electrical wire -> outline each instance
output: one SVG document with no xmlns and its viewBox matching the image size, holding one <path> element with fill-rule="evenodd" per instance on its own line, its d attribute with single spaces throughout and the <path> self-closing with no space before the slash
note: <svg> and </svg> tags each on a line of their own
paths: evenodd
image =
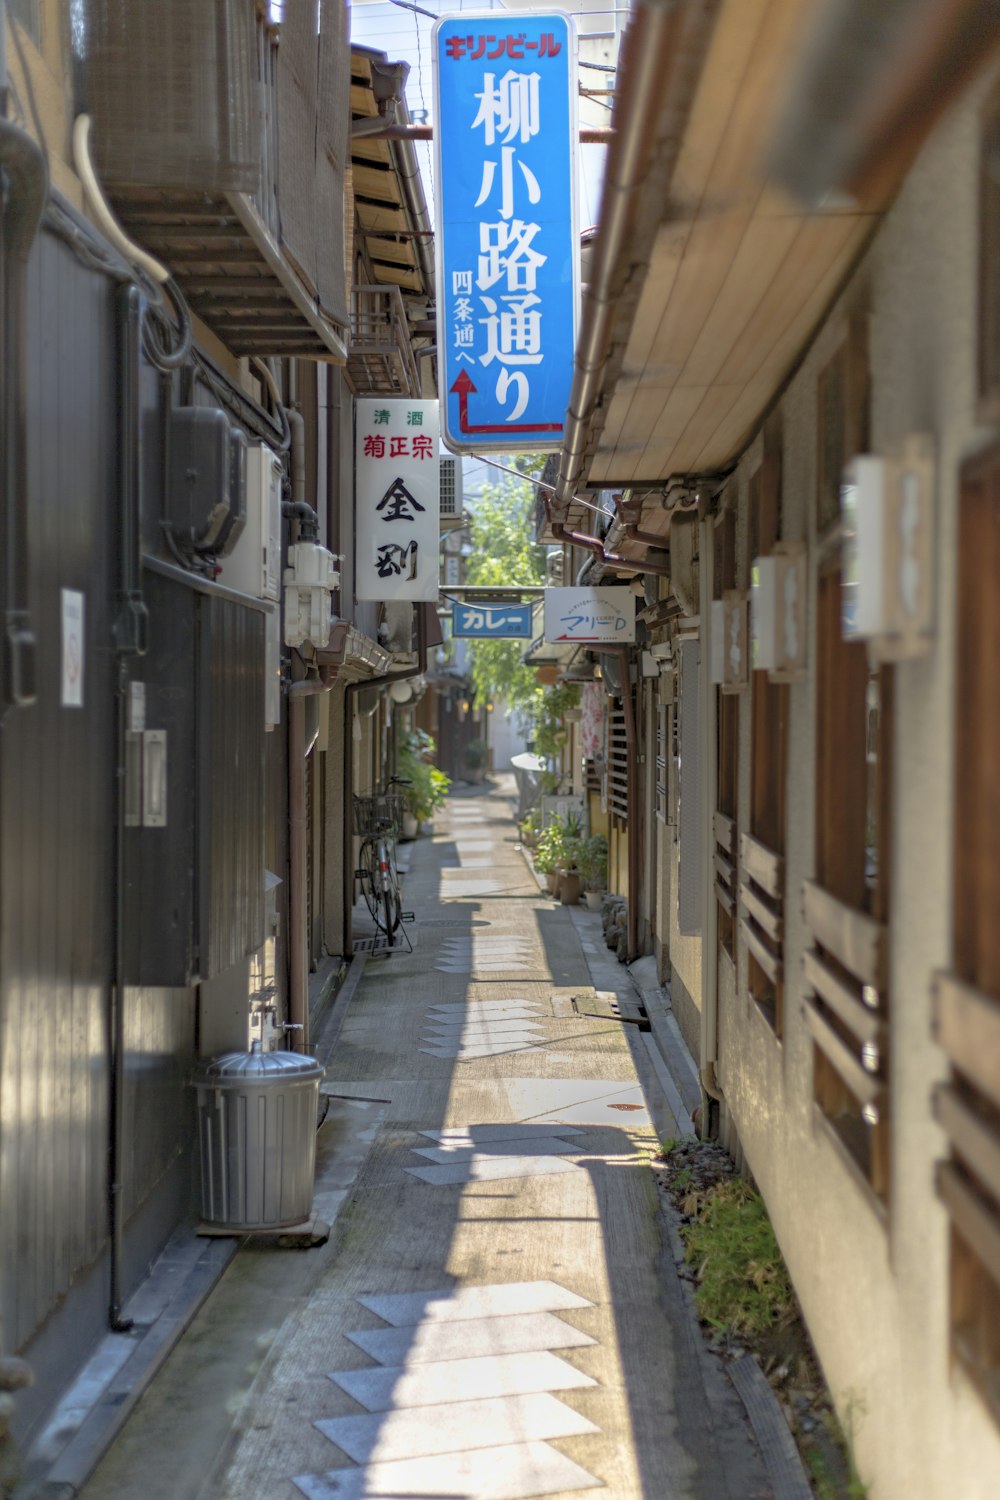
<svg viewBox="0 0 1000 1500">
<path fill-rule="evenodd" d="M 192 329 L 190 315 L 185 299 L 173 278 L 169 277 L 162 285 L 162 290 L 173 306 L 177 319 L 176 328 L 162 307 L 148 304 L 143 308 L 142 335 L 143 347 L 150 361 L 162 372 L 169 373 L 183 366 L 190 357 L 192 345 Z"/>
<path fill-rule="evenodd" d="M 291 446 L 291 430 L 286 411 L 276 382 L 266 362 L 257 356 L 252 356 L 251 362 L 261 376 L 265 386 L 269 393 L 274 410 L 280 422 L 283 434 L 278 449 L 283 453 L 288 451 Z"/>
</svg>

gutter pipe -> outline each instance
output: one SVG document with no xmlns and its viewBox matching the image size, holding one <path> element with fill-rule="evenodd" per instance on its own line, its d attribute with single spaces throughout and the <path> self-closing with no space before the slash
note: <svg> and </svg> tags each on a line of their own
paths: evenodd
<svg viewBox="0 0 1000 1500">
<path fill-rule="evenodd" d="M 702 776 L 702 911 L 702 935 L 700 1049 L 700 1077 L 706 1134 L 710 1133 L 712 1104 L 722 1101 L 722 1093 L 716 1078 L 718 1055 L 718 944 L 717 931 L 718 909 L 714 888 L 714 867 L 710 852 L 714 850 L 714 814 L 717 802 L 717 693 L 711 678 L 711 609 L 706 605 L 711 596 L 714 565 L 714 526 L 711 520 L 701 522 L 699 561 L 699 599 L 703 602 L 700 611 L 699 705 Z"/>
<path fill-rule="evenodd" d="M 604 370 L 609 356 L 615 315 L 624 285 L 620 264 L 632 240 L 651 168 L 662 160 L 661 141 L 667 105 L 677 117 L 677 126 L 662 144 L 667 155 L 676 154 L 692 90 L 684 86 L 695 78 L 716 0 L 642 0 L 624 34 L 618 75 L 628 81 L 627 103 L 615 110 L 600 212 L 600 231 L 595 240 L 590 278 L 585 292 L 556 491 L 556 507 L 567 507 L 582 471 L 588 431 L 602 392 Z M 691 59 L 678 92 L 676 75 L 682 36 L 691 33 Z"/>
<path fill-rule="evenodd" d="M 427 294 L 432 299 L 435 295 L 435 264 L 432 243 L 432 227 L 413 143 L 418 138 L 406 133 L 398 135 L 391 133 L 396 130 L 407 132 L 419 128 L 411 126 L 405 101 L 400 99 L 395 106 L 401 124 L 388 127 L 387 134 L 391 144 L 391 151 L 401 185 L 408 215 L 415 233 L 416 252 Z"/>
<path fill-rule="evenodd" d="M 638 911 L 640 882 L 640 835 L 641 823 L 637 807 L 638 757 L 635 697 L 631 677 L 630 653 L 627 647 L 621 645 L 618 649 L 622 678 L 626 741 L 627 801 L 629 818 L 628 859 L 629 896 L 627 904 L 627 936 L 628 962 L 632 961 L 639 956 L 638 929 Z"/>
</svg>

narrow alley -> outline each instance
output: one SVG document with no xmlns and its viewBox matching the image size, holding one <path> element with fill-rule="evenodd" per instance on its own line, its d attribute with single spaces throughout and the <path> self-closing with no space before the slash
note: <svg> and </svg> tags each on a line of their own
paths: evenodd
<svg viewBox="0 0 1000 1500">
<path fill-rule="evenodd" d="M 523 858 L 505 785 L 477 795 L 452 795 L 429 838 L 413 843 L 404 901 L 415 910 L 413 952 L 369 959 L 339 1029 L 335 1050 L 321 1034 L 315 1050 L 334 1059 L 322 1087 L 330 1108 L 320 1132 L 316 1211 L 334 1221 L 329 1243 L 308 1252 L 275 1249 L 251 1238 L 237 1256 L 85 1489 L 85 1500 L 310 1497 L 461 1497 L 502 1500 L 603 1489 L 617 1500 L 747 1500 L 770 1493 L 739 1400 L 698 1334 L 687 1293 L 675 1271 L 649 1160 L 661 1135 L 680 1131 L 652 1066 L 644 1034 L 614 1018 L 601 966 L 629 981 L 600 943 L 600 918 L 544 898 Z"/>
</svg>

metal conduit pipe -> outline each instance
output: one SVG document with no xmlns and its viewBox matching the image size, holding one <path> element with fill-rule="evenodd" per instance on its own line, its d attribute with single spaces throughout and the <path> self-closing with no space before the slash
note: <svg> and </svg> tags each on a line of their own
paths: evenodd
<svg viewBox="0 0 1000 1500">
<path fill-rule="evenodd" d="M 414 137 L 404 133 L 398 136 L 390 134 L 391 149 L 409 217 L 416 234 L 415 239 L 416 251 L 425 288 L 430 297 L 435 296 L 435 267 L 431 236 L 432 228 L 413 143 Z M 400 124 L 389 129 L 412 130 L 405 102 L 401 100 L 396 104 Z"/>
<path fill-rule="evenodd" d="M 618 75 L 629 80 L 629 89 L 616 108 L 606 169 L 593 262 L 584 299 L 556 493 L 557 505 L 567 506 L 582 470 L 588 427 L 602 390 L 602 374 L 609 354 L 615 311 L 622 292 L 618 267 L 632 235 L 651 166 L 660 165 L 665 154 L 676 153 L 718 0 L 641 0 L 624 34 Z M 669 137 L 661 126 L 667 109 L 672 117 Z M 691 56 L 678 57 L 683 49 Z"/>
</svg>

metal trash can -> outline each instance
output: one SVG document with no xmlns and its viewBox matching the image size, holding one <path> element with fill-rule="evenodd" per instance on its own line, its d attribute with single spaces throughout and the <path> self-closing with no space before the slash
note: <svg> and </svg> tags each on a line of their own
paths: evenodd
<svg viewBox="0 0 1000 1500">
<path fill-rule="evenodd" d="M 319 1083 L 324 1070 L 313 1057 L 283 1051 L 263 1052 L 258 1041 L 250 1053 L 231 1052 L 198 1064 L 191 1078 L 197 1097 L 202 1216 L 205 1222 L 218 1227 L 244 1229 L 281 1228 L 308 1219 L 312 1213 Z"/>
</svg>

